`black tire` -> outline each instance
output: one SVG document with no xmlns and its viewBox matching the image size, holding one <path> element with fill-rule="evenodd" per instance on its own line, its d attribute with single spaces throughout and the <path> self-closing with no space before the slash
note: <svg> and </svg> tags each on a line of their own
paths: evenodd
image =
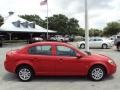
<svg viewBox="0 0 120 90">
<path fill-rule="evenodd" d="M 81 44 L 80 47 L 81 49 L 85 49 L 85 44 Z"/>
<path fill-rule="evenodd" d="M 102 47 L 103 49 L 107 49 L 108 47 L 108 45 L 107 44 L 103 44 Z"/>
<path fill-rule="evenodd" d="M 23 65 L 21 66 L 19 66 L 16 71 L 17 76 L 20 81 L 26 82 L 32 80 L 34 76 L 34 72 L 32 68 L 30 66 L 24 65 L 26 66 Z M 25 79 L 25 77 L 23 77 L 27 75 L 22 76 L 21 72 L 23 71 L 25 75 L 25 69 L 27 73 L 26 74 L 28 73 L 29 77 L 28 75 L 28 78 Z M 20 75 L 21 73 L 21 77 Z"/>
<path fill-rule="evenodd" d="M 103 66 L 99 65 L 95 65 L 97 66 L 93 66 L 89 71 L 88 74 L 88 78 L 91 80 L 96 81 L 100 81 L 104 79 L 106 75 L 106 70 Z M 99 70 L 100 72 L 101 73 L 96 72 L 95 74 L 95 70 Z M 98 74 L 100 75 L 97 75 Z"/>
<path fill-rule="evenodd" d="M 117 50 L 120 51 L 120 44 L 118 45 L 117 46 Z"/>
</svg>

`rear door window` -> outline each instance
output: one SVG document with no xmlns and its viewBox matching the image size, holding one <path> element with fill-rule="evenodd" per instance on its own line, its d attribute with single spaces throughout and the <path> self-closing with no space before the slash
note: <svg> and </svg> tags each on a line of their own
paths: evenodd
<svg viewBox="0 0 120 90">
<path fill-rule="evenodd" d="M 49 45 L 44 45 L 42 46 L 34 46 L 29 49 L 29 54 L 32 54 L 35 55 L 33 54 L 38 55 L 52 55 L 52 47 Z"/>
</svg>

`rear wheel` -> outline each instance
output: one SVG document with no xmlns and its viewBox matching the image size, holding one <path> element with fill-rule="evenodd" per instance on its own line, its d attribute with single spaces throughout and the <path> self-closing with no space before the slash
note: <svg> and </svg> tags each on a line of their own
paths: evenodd
<svg viewBox="0 0 120 90">
<path fill-rule="evenodd" d="M 85 49 L 85 44 L 81 44 L 80 47 L 81 49 Z"/>
<path fill-rule="evenodd" d="M 94 81 L 99 81 L 105 78 L 106 74 L 105 68 L 101 66 L 95 66 L 91 68 L 88 75 L 89 78 Z"/>
<path fill-rule="evenodd" d="M 103 44 L 102 47 L 103 49 L 107 49 L 108 47 L 108 45 L 107 44 Z"/>
<path fill-rule="evenodd" d="M 17 70 L 16 74 L 17 72 L 17 76 L 19 79 L 20 80 L 25 82 L 26 81 L 30 81 L 33 77 L 34 76 L 33 69 L 32 69 L 28 66 L 20 66 Z"/>
</svg>

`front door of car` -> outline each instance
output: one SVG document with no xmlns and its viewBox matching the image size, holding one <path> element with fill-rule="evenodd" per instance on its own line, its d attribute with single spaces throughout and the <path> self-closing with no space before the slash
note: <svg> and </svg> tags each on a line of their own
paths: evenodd
<svg viewBox="0 0 120 90">
<path fill-rule="evenodd" d="M 90 39 L 89 41 L 89 45 L 92 49 L 93 47 L 94 49 L 96 42 L 94 39 Z"/>
<path fill-rule="evenodd" d="M 101 39 L 96 39 L 96 47 L 102 47 L 103 40 Z"/>
<path fill-rule="evenodd" d="M 68 47 L 64 46 L 56 46 L 56 56 L 53 58 L 56 60 L 55 63 L 56 61 L 55 65 L 56 75 L 81 75 L 85 72 L 84 71 L 85 66 L 83 62 L 84 60 L 81 59 L 83 58 L 77 58 L 76 55 L 77 52 L 74 50 Z"/>
<path fill-rule="evenodd" d="M 48 45 L 42 45 L 40 46 L 35 46 L 30 48 L 29 53 L 30 53 L 29 58 L 32 62 L 34 65 L 34 66 L 36 69 L 37 74 L 44 75 L 53 75 L 55 72 L 55 65 L 53 57 L 52 48 L 52 46 Z"/>
</svg>

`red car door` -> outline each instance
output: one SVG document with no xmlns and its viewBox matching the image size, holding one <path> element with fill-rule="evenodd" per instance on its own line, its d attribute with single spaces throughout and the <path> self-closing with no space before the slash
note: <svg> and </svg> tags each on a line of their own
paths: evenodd
<svg viewBox="0 0 120 90">
<path fill-rule="evenodd" d="M 53 58 L 56 59 L 55 67 L 56 69 L 55 68 L 56 72 L 56 75 L 84 75 L 85 73 L 85 67 L 84 60 L 81 58 L 77 58 L 76 55 L 77 52 L 74 50 L 66 46 L 56 46 L 56 56 Z"/>
<path fill-rule="evenodd" d="M 34 46 L 30 48 L 29 53 L 30 53 L 29 57 L 32 61 L 34 65 L 34 66 L 36 69 L 37 74 L 40 75 L 54 75 L 55 73 L 55 65 L 53 57 L 53 53 L 52 46 L 50 45 L 42 45 L 40 46 Z"/>
</svg>

